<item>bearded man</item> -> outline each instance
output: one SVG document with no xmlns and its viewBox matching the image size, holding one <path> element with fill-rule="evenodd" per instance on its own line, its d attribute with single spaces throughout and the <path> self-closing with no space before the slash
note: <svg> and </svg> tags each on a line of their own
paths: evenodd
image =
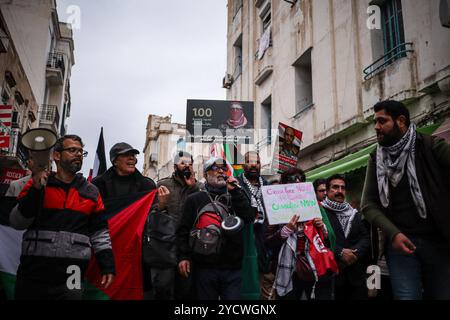
<svg viewBox="0 0 450 320">
<path fill-rule="evenodd" d="M 177 244 L 179 261 L 178 266 L 180 275 L 187 277 L 194 272 L 194 282 L 198 300 L 241 300 L 241 293 L 243 249 L 243 228 L 239 229 L 227 234 L 219 222 L 224 220 L 221 209 L 227 211 L 228 215 L 239 217 L 244 223 L 252 223 L 254 219 L 254 213 L 242 189 L 234 177 L 227 177 L 228 167 L 225 159 L 212 157 L 204 163 L 205 190 L 194 193 L 186 199 L 180 225 L 177 232 Z M 199 253 L 192 245 L 192 228 L 202 228 L 212 223 L 217 224 L 220 229 L 220 244 L 217 248 L 217 252 L 206 254 Z M 198 214 L 205 211 L 204 215 Z"/>
<path fill-rule="evenodd" d="M 395 101 L 381 101 L 374 106 L 374 117 L 378 146 L 369 158 L 362 200 L 362 212 L 368 221 L 382 230 L 387 241 L 385 253 L 390 274 L 394 298 L 412 300 L 425 298 L 450 300 L 450 207 L 447 202 L 450 191 L 450 145 L 441 139 L 428 136 L 417 132 L 415 124 L 410 121 L 409 111 L 402 103 Z"/>
<path fill-rule="evenodd" d="M 78 300 L 82 298 L 82 283 L 93 249 L 102 274 L 101 285 L 106 289 L 113 281 L 115 272 L 112 248 L 102 197 L 97 187 L 87 181 L 79 171 L 87 152 L 83 150 L 84 145 L 80 137 L 73 135 L 66 135 L 58 139 L 54 147 L 53 157 L 57 168 L 56 173 L 47 171 L 33 172 L 32 177 L 25 185 L 18 198 L 19 204 L 11 211 L 10 222 L 11 226 L 20 230 L 28 229 L 23 235 L 22 253 L 16 279 L 16 299 L 73 299 Z M 77 277 L 79 285 L 69 286 L 69 277 Z"/>
</svg>

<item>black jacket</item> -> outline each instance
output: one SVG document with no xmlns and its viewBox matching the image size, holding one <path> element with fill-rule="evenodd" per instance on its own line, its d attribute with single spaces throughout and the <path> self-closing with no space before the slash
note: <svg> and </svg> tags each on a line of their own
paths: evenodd
<svg viewBox="0 0 450 320">
<path fill-rule="evenodd" d="M 170 197 L 166 207 L 159 211 L 156 206 L 153 206 L 147 220 L 144 232 L 143 247 L 143 254 L 144 266 L 152 268 L 171 268 L 176 266 L 178 262 L 176 246 L 176 231 L 179 225 L 181 219 L 183 206 L 186 199 L 189 195 L 199 191 L 200 183 L 190 187 L 174 174 L 172 176 L 158 181 L 158 187 L 163 186 L 167 187 L 170 192 Z"/>
<path fill-rule="evenodd" d="M 186 200 L 180 226 L 177 231 L 177 241 L 178 257 L 179 261 L 186 260 L 194 261 L 196 267 L 227 269 L 237 269 L 241 268 L 243 255 L 243 239 L 242 232 L 232 238 L 225 237 L 225 244 L 220 255 L 209 257 L 200 256 L 193 254 L 189 245 L 189 237 L 197 216 L 197 212 L 211 201 L 205 191 L 199 191 L 189 196 Z M 231 197 L 231 208 L 237 216 L 243 219 L 245 223 L 252 223 L 255 217 L 254 212 L 250 206 L 243 192 L 239 189 L 235 189 L 229 193 Z M 213 200 L 218 194 L 210 193 Z"/>
<path fill-rule="evenodd" d="M 325 209 L 331 225 L 334 231 L 336 238 L 336 248 L 335 253 L 339 268 L 340 273 L 337 280 L 339 285 L 339 281 L 348 281 L 354 285 L 362 285 L 366 280 L 366 269 L 370 256 L 370 235 L 368 225 L 359 212 L 354 217 L 348 237 L 346 238 L 341 225 L 335 213 L 329 209 Z M 358 259 L 356 263 L 350 266 L 347 266 L 342 263 L 340 258 L 340 254 L 344 248 L 351 249 L 357 249 L 356 255 Z"/>
<path fill-rule="evenodd" d="M 95 177 L 92 181 L 93 184 L 96 185 L 99 190 L 103 200 L 116 197 L 140 192 L 154 190 L 156 186 L 153 180 L 149 178 L 144 176 L 136 169 L 132 175 L 125 177 L 120 176 L 116 174 L 114 167 L 110 167 L 106 172 L 99 176 Z M 125 187 L 126 192 L 120 192 L 115 184 L 119 182 Z"/>
<path fill-rule="evenodd" d="M 177 223 L 181 220 L 183 206 L 186 200 L 189 195 L 199 191 L 202 186 L 202 184 L 198 182 L 193 186 L 189 186 L 179 177 L 174 173 L 173 173 L 171 177 L 165 178 L 158 181 L 157 186 L 164 186 L 168 188 L 170 192 L 170 197 L 167 206 L 167 213 L 176 219 Z"/>
</svg>

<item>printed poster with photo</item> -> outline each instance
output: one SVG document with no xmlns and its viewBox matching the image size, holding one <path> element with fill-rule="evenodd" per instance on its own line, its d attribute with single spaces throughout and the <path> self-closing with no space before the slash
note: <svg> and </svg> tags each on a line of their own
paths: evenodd
<svg viewBox="0 0 450 320">
<path fill-rule="evenodd" d="M 254 107 L 253 102 L 249 101 L 206 100 L 187 100 L 186 127 L 187 132 L 186 137 L 186 142 L 197 143 L 203 143 L 250 144 L 254 144 Z"/>
<path fill-rule="evenodd" d="M 289 222 L 293 215 L 299 215 L 299 222 L 309 221 L 315 218 L 322 218 L 313 185 L 310 181 L 306 183 L 301 183 L 281 185 L 277 185 L 263 186 L 261 187 L 264 204 L 268 219 L 270 225 L 285 224 Z"/>
<path fill-rule="evenodd" d="M 292 167 L 296 167 L 297 163 L 299 159 L 299 155 L 303 132 L 279 122 L 278 133 L 278 138 L 276 144 L 272 167 L 274 171 L 281 174 L 285 172 Z"/>
</svg>

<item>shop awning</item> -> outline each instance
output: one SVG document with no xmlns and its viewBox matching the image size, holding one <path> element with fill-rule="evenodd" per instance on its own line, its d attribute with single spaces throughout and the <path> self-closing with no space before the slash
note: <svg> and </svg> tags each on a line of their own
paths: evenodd
<svg viewBox="0 0 450 320">
<path fill-rule="evenodd" d="M 326 178 L 334 174 L 340 173 L 344 173 L 352 171 L 366 166 L 370 153 L 375 149 L 377 144 L 375 143 L 367 147 L 345 157 L 325 165 L 317 168 L 306 173 L 307 181 L 313 181 L 320 178 Z"/>
<path fill-rule="evenodd" d="M 376 147 L 378 143 L 374 143 L 356 152 L 346 156 L 340 159 L 314 169 L 306 173 L 306 179 L 311 182 L 317 179 L 322 178 L 326 178 L 334 174 L 342 174 L 356 170 L 367 165 L 370 154 Z M 435 132 L 437 128 L 441 126 L 442 122 L 441 122 L 427 126 L 417 129 L 417 131 L 422 133 L 431 135 Z"/>
<path fill-rule="evenodd" d="M 450 142 L 450 118 L 448 118 L 434 131 L 433 136 L 437 136 L 442 138 L 446 140 L 449 144 Z"/>
</svg>

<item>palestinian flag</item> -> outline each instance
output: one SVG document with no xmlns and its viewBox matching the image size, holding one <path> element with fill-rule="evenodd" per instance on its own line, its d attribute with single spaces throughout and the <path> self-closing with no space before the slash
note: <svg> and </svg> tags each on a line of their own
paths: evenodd
<svg viewBox="0 0 450 320">
<path fill-rule="evenodd" d="M 0 204 L 0 291 L 3 291 L 7 299 L 10 300 L 14 299 L 16 275 L 20 260 L 22 237 L 24 231 L 19 231 L 14 229 L 9 226 L 9 214 L 12 209 L 17 203 L 16 197 L 2 197 Z"/>
<path fill-rule="evenodd" d="M 142 237 L 144 226 L 157 192 L 157 190 L 104 200 L 104 204 L 107 211 L 107 217 L 115 262 L 116 276 L 110 287 L 106 290 L 100 286 L 101 277 L 95 257 L 91 260 L 87 273 L 87 280 L 85 284 L 85 299 L 142 300 L 143 298 L 142 244 Z"/>
<path fill-rule="evenodd" d="M 107 167 L 105 152 L 105 147 L 103 133 L 103 128 L 102 126 L 101 130 L 95 156 L 94 162 L 94 166 L 91 170 L 89 174 L 89 182 L 91 182 L 91 180 L 97 176 L 102 174 L 106 171 Z"/>
</svg>

